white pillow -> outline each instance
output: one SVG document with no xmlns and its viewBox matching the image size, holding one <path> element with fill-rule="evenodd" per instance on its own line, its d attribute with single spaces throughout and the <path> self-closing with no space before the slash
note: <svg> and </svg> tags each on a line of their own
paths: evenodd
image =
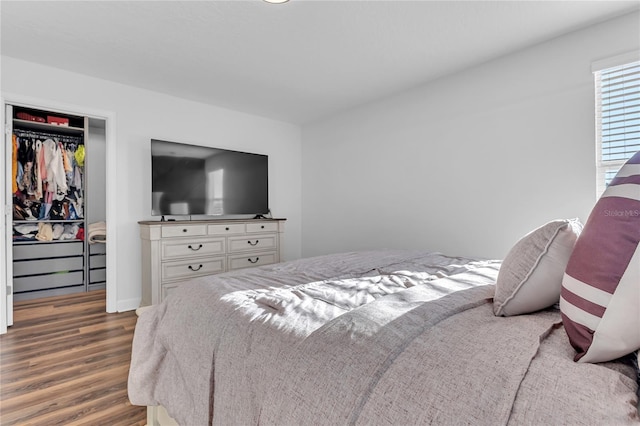
<svg viewBox="0 0 640 426">
<path fill-rule="evenodd" d="M 548 307 L 559 302 L 563 275 L 577 239 L 582 229 L 582 225 L 577 218 L 569 220 L 554 220 L 532 231 L 520 239 L 509 252 L 502 263 L 497 280 L 493 307 L 495 316 L 511 316 L 534 312 Z"/>
</svg>

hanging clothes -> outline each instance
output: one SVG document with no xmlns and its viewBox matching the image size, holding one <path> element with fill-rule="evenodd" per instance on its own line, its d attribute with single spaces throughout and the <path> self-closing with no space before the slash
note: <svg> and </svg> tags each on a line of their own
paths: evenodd
<svg viewBox="0 0 640 426">
<path fill-rule="evenodd" d="M 61 151 L 57 143 L 50 139 L 48 139 L 43 142 L 44 155 L 47 177 L 47 181 L 49 185 L 48 191 L 54 194 L 62 194 L 66 193 L 68 189 L 66 179 L 65 171 Z"/>
<path fill-rule="evenodd" d="M 75 154 L 75 158 L 77 163 L 80 167 L 84 167 L 85 151 L 84 145 L 80 145 L 77 149 Z"/>
<path fill-rule="evenodd" d="M 29 138 L 20 138 L 18 142 L 18 160 L 22 166 L 22 174 L 18 180 L 17 184 L 19 190 L 28 194 L 34 194 L 35 182 L 33 167 L 34 168 L 35 153 L 33 141 Z"/>
<path fill-rule="evenodd" d="M 14 133 L 12 136 L 12 193 L 15 194 L 18 190 L 17 178 L 18 172 L 18 138 Z"/>
<path fill-rule="evenodd" d="M 83 167 L 78 164 L 78 159 L 84 162 L 84 147 L 81 136 L 59 135 L 52 135 L 45 132 L 16 130 L 12 136 L 12 189 L 15 195 L 14 200 L 24 213 L 20 220 L 73 220 L 82 219 L 83 209 Z M 76 155 L 79 147 L 82 147 L 80 155 Z"/>
<path fill-rule="evenodd" d="M 44 178 L 43 176 L 42 157 L 42 143 L 40 140 L 36 140 L 35 145 L 35 166 L 36 182 L 35 195 L 36 199 L 41 199 L 43 195 L 43 187 L 42 182 Z"/>
</svg>

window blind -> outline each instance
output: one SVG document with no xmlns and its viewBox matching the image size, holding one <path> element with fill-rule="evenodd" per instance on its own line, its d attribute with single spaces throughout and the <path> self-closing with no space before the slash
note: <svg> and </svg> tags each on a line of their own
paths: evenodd
<svg viewBox="0 0 640 426">
<path fill-rule="evenodd" d="M 596 98 L 596 136 L 598 167 L 598 181 L 597 188 L 599 196 L 627 159 L 640 150 L 640 60 L 622 65 L 604 69 L 595 72 Z"/>
</svg>

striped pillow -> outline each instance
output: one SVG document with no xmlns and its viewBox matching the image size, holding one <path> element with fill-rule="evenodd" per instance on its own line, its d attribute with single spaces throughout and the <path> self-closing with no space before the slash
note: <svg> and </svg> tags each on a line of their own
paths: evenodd
<svg viewBox="0 0 640 426">
<path fill-rule="evenodd" d="M 576 244 L 563 278 L 560 307 L 566 332 L 572 345 L 577 350 L 576 361 L 585 362 L 601 362 L 615 359 L 640 349 L 640 151 L 622 167 L 593 209 Z"/>
</svg>

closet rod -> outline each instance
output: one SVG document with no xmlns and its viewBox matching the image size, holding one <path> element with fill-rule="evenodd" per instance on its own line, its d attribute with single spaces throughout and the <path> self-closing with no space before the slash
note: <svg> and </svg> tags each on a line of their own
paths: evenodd
<svg viewBox="0 0 640 426">
<path fill-rule="evenodd" d="M 40 139 L 42 140 L 47 139 L 51 139 L 62 142 L 70 143 L 83 144 L 83 136 L 62 135 L 53 133 L 39 131 L 25 130 L 20 130 L 14 129 L 13 133 L 19 137 L 26 137 Z"/>
</svg>

